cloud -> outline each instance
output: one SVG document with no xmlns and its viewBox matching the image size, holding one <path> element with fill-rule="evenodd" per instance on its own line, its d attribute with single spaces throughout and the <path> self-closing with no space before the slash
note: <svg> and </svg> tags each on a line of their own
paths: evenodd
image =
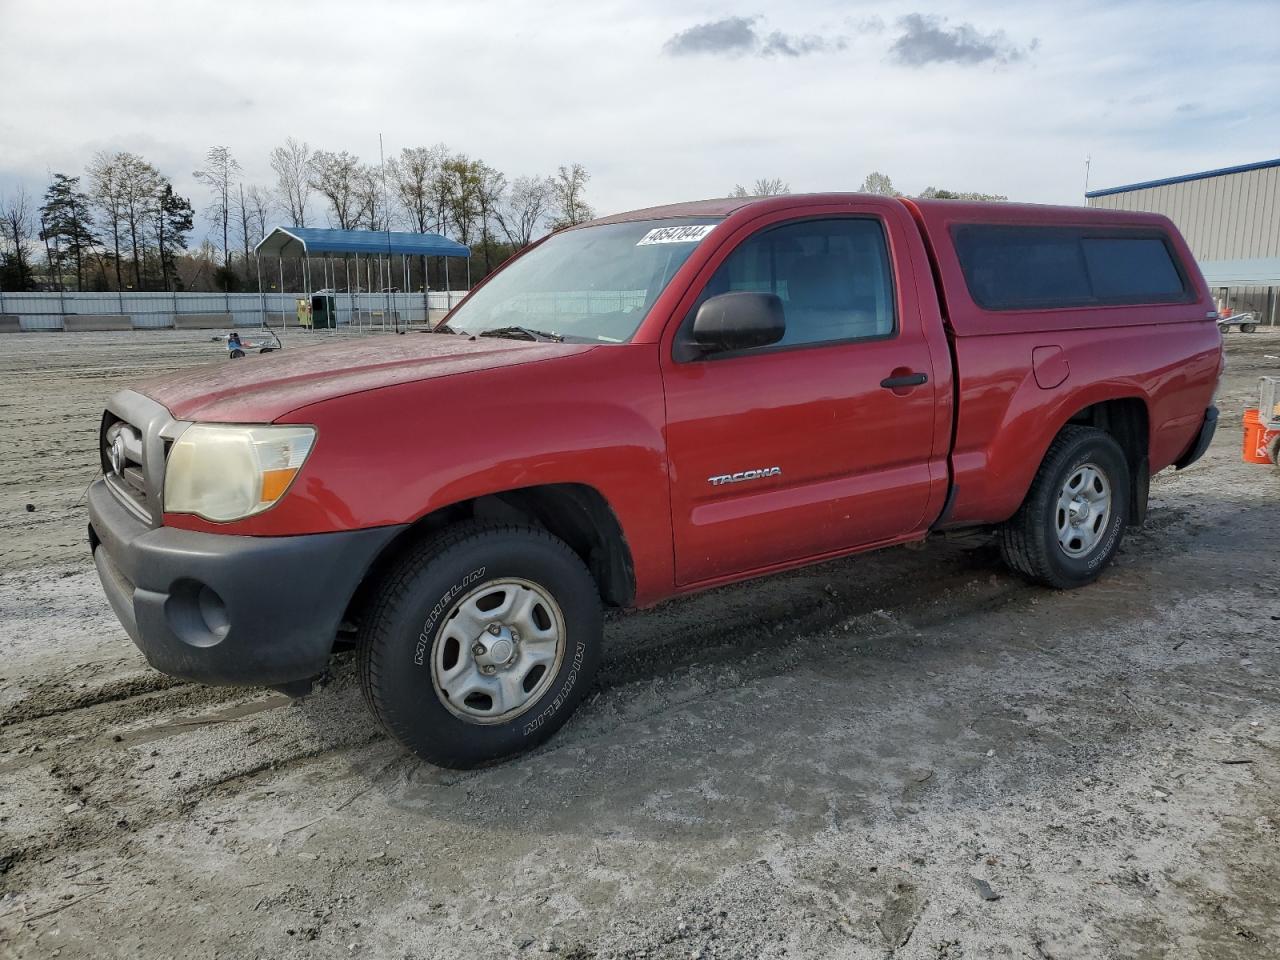
<svg viewBox="0 0 1280 960">
<path fill-rule="evenodd" d="M 726 54 L 734 56 L 754 51 L 759 43 L 754 26 L 754 17 L 729 17 L 723 19 L 699 24 L 677 33 L 667 40 L 663 48 L 667 54 L 675 56 L 702 54 Z"/>
<path fill-rule="evenodd" d="M 707 54 L 734 57 L 746 55 L 764 57 L 778 56 L 795 58 L 815 53 L 846 49 L 848 40 L 839 36 L 829 38 L 811 34 L 789 34 L 776 30 L 765 34 L 757 30 L 756 22 L 761 18 L 734 16 L 695 25 L 672 36 L 664 43 L 663 50 L 669 56 L 683 56 Z"/>
<path fill-rule="evenodd" d="M 896 24 L 903 32 L 890 47 L 890 58 L 903 65 L 919 67 L 934 63 L 953 63 L 971 65 L 989 62 L 1005 64 L 1022 60 L 1039 45 L 1035 39 L 1024 48 L 1013 44 L 1001 29 L 984 34 L 970 24 L 962 23 L 954 27 L 948 27 L 946 19 L 936 16 L 913 13 L 900 18 Z"/>
</svg>

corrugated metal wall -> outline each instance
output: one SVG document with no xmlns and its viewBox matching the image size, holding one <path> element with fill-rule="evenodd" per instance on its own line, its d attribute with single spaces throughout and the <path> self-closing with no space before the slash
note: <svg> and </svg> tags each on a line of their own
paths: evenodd
<svg viewBox="0 0 1280 960">
<path fill-rule="evenodd" d="M 1265 168 L 1089 198 L 1090 207 L 1156 212 L 1170 217 L 1186 238 L 1198 260 L 1206 261 L 1280 256 L 1280 165 Z"/>
<path fill-rule="evenodd" d="M 1088 198 L 1089 205 L 1096 208 L 1156 212 L 1170 217 L 1185 237 L 1198 261 L 1209 261 L 1280 256 L 1280 165 L 1115 193 Z M 1264 286 L 1231 289 L 1230 301 L 1235 311 L 1255 310 L 1267 321 L 1275 300 Z"/>
</svg>

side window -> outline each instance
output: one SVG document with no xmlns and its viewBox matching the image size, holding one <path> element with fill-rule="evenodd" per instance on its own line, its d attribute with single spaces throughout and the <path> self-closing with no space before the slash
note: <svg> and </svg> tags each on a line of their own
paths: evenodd
<svg viewBox="0 0 1280 960">
<path fill-rule="evenodd" d="M 990 310 L 1027 310 L 1071 307 L 1175 302 L 1188 299 L 1188 289 L 1164 237 L 1112 231 L 1095 231 L 1077 227 L 1050 227 L 966 225 L 954 229 L 955 246 L 970 293 L 977 305 Z"/>
<path fill-rule="evenodd" d="M 1158 238 L 1085 237 L 1081 242 L 1095 293 L 1101 302 L 1149 301 L 1157 302 L 1183 297 L 1184 285 L 1165 243 Z"/>
<path fill-rule="evenodd" d="M 892 280 L 884 231 L 880 221 L 863 217 L 796 222 L 766 229 L 746 240 L 719 266 L 685 320 L 690 325 L 699 306 L 709 297 L 728 292 L 749 291 L 775 293 L 783 301 L 786 331 L 780 346 L 885 337 L 895 332 L 895 315 Z"/>
<path fill-rule="evenodd" d="M 992 309 L 1049 307 L 1086 303 L 1093 298 L 1077 232 L 1020 228 L 976 227 L 962 230 L 957 237 L 957 245 L 971 294 L 978 304 Z"/>
</svg>

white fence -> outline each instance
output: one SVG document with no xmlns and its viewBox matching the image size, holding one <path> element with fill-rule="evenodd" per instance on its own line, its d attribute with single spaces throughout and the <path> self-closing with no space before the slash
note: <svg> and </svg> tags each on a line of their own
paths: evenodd
<svg viewBox="0 0 1280 960">
<path fill-rule="evenodd" d="M 133 329 L 161 329 L 174 327 L 180 317 L 230 317 L 232 325 L 240 327 L 278 326 L 282 323 L 297 324 L 297 300 L 306 296 L 301 293 L 151 293 L 147 292 L 61 293 L 0 293 L 0 315 L 17 318 L 22 331 L 64 330 L 66 317 L 127 317 Z M 333 293 L 335 319 L 339 326 L 377 325 L 381 322 L 425 323 L 429 308 L 434 319 L 460 301 L 467 291 L 418 293 Z"/>
</svg>

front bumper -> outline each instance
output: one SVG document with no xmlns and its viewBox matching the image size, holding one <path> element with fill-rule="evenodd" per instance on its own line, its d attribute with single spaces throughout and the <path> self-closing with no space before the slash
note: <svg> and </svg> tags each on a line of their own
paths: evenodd
<svg viewBox="0 0 1280 960">
<path fill-rule="evenodd" d="M 101 478 L 88 491 L 90 541 L 96 567 L 111 606 L 127 632 L 153 667 L 172 676 L 212 684 L 274 686 L 311 678 L 323 670 L 330 655 L 337 628 L 353 594 L 377 555 L 403 529 L 402 525 L 347 532 L 284 537 L 256 537 L 210 534 L 147 526 L 123 506 Z"/>
<path fill-rule="evenodd" d="M 1175 463 L 1176 469 L 1180 470 L 1192 464 L 1201 458 L 1208 448 L 1215 434 L 1219 415 L 1217 405 L 1210 405 L 1206 410 L 1201 428 L 1193 444 Z"/>
</svg>

